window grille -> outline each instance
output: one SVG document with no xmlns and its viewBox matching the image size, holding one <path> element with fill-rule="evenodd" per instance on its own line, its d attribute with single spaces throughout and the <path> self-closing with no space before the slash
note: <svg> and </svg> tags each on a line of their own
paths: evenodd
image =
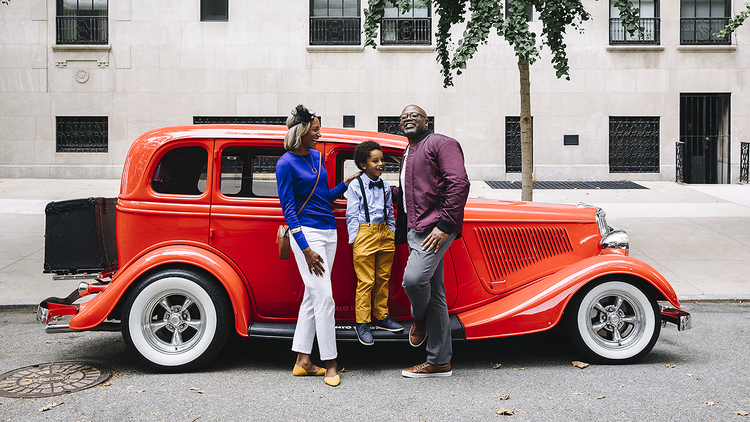
<svg viewBox="0 0 750 422">
<path fill-rule="evenodd" d="M 383 133 L 388 133 L 397 135 L 404 136 L 400 129 L 400 116 L 378 116 L 378 132 Z M 434 133 L 434 116 L 428 116 L 428 129 Z"/>
<path fill-rule="evenodd" d="M 108 117 L 62 117 L 58 116 L 56 119 L 56 152 L 108 152 Z"/>
<path fill-rule="evenodd" d="M 57 0 L 56 39 L 57 44 L 108 44 L 108 0 Z"/>
<path fill-rule="evenodd" d="M 609 148 L 609 173 L 660 173 L 659 161 L 660 153 L 660 138 L 659 117 L 610 117 Z"/>
<path fill-rule="evenodd" d="M 199 125 L 202 124 L 245 124 L 268 125 L 286 125 L 287 116 L 267 116 L 263 117 L 249 116 L 193 116 L 193 124 Z"/>
<path fill-rule="evenodd" d="M 360 45 L 361 38 L 360 0 L 310 0 L 310 45 Z"/>
<path fill-rule="evenodd" d="M 505 138 L 505 159 L 506 173 L 522 173 L 521 148 L 521 139 L 520 116 L 506 116 L 506 120 L 505 129 L 506 133 Z M 532 138 L 533 136 L 533 117 L 532 119 Z"/>
</svg>

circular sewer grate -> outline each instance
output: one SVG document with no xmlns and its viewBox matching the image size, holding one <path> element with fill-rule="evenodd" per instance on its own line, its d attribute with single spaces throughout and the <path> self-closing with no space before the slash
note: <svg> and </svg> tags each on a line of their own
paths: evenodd
<svg viewBox="0 0 750 422">
<path fill-rule="evenodd" d="M 0 396 L 14 398 L 37 398 L 55 396 L 83 390 L 102 383 L 111 377 L 111 371 L 104 367 L 82 362 L 54 362 L 34 365 L 13 370 L 0 375 Z"/>
</svg>

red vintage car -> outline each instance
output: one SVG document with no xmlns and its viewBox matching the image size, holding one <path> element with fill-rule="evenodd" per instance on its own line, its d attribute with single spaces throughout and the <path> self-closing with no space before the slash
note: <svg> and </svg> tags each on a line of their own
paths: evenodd
<svg viewBox="0 0 750 422">
<path fill-rule="evenodd" d="M 45 271 L 64 277 L 92 277 L 67 298 L 48 298 L 40 304 L 38 318 L 49 333 L 88 330 L 121 330 L 128 347 L 153 368 L 164 371 L 190 370 L 208 362 L 223 346 L 232 329 L 242 336 L 291 338 L 304 287 L 293 260 L 280 260 L 275 242 L 277 227 L 284 222 L 276 190 L 275 163 L 283 153 L 284 126 L 211 125 L 164 128 L 146 133 L 132 144 L 124 165 L 119 197 L 49 203 L 47 213 Z M 653 348 L 663 324 L 671 321 L 681 330 L 690 328 L 690 314 L 682 311 L 672 286 L 653 267 L 628 256 L 628 236 L 607 226 L 603 210 L 583 204 L 577 206 L 470 199 L 466 207 L 463 237 L 454 242 L 445 257 L 445 283 L 454 340 L 474 340 L 541 332 L 564 322 L 575 345 L 591 359 L 609 363 L 627 363 L 641 358 Z M 322 152 L 331 187 L 353 172 L 353 149 L 364 140 L 380 142 L 389 165 L 384 176 L 398 182 L 398 163 L 408 142 L 397 135 L 325 128 L 316 148 Z M 332 275 L 339 340 L 357 340 L 353 330 L 356 281 L 346 227 L 346 199 L 337 199 L 332 207 L 339 226 L 339 242 Z M 398 246 L 390 287 L 390 315 L 407 327 L 404 333 L 374 330 L 375 341 L 406 340 L 410 322 L 409 301 L 400 284 L 408 252 L 405 245 Z M 96 293 L 92 300 L 77 304 L 78 298 Z"/>
</svg>

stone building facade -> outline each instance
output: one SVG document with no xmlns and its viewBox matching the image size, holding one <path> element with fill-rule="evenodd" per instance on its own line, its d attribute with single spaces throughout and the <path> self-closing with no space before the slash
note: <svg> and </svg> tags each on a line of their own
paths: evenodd
<svg viewBox="0 0 750 422">
<path fill-rule="evenodd" d="M 388 130 L 405 105 L 415 103 L 426 109 L 437 131 L 457 138 L 462 144 L 472 180 L 520 180 L 517 124 L 520 106 L 518 68 L 511 47 L 496 35 L 481 49 L 452 87 L 444 88 L 434 52 L 435 12 L 422 6 L 405 15 L 389 9 L 378 38 L 378 49 L 364 48 L 361 32 L 365 0 L 282 0 L 270 1 L 198 0 L 13 0 L 0 6 L 0 177 L 29 178 L 119 178 L 128 147 L 137 136 L 153 128 L 213 121 L 274 122 L 301 102 L 321 114 L 324 127 L 353 127 L 360 130 Z M 745 6 L 726 0 L 637 0 L 646 34 L 641 38 L 624 35 L 610 1 L 583 0 L 593 19 L 584 24 L 585 32 L 570 31 L 567 38 L 571 80 L 557 79 L 549 61 L 548 49 L 531 69 L 531 96 L 534 131 L 534 176 L 536 180 L 681 180 L 691 183 L 736 183 L 740 172 L 740 144 L 750 138 L 750 29 L 743 27 L 727 41 L 712 35 Z M 541 24 L 531 10 L 531 26 L 539 33 Z"/>
</svg>

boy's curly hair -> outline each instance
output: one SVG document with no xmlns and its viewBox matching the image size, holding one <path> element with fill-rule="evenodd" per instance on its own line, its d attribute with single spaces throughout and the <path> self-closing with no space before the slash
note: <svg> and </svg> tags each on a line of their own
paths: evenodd
<svg viewBox="0 0 750 422">
<path fill-rule="evenodd" d="M 370 153 L 374 150 L 378 150 L 382 151 L 382 147 L 377 142 L 373 141 L 366 141 L 357 145 L 354 151 L 354 158 L 355 164 L 359 170 L 363 170 L 368 158 L 370 157 Z"/>
</svg>

